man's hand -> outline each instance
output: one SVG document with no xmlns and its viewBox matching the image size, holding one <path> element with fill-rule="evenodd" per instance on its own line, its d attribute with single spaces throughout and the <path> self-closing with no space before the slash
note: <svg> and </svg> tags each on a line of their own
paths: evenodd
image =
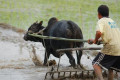
<svg viewBox="0 0 120 80">
<path fill-rule="evenodd" d="M 88 40 L 88 44 L 95 44 L 100 45 L 102 41 L 103 40 L 94 41 L 96 40 L 90 39 Z"/>
<path fill-rule="evenodd" d="M 97 44 L 98 41 L 94 40 L 93 43 L 96 44 Z"/>
<path fill-rule="evenodd" d="M 98 41 L 91 39 L 89 39 L 88 42 L 88 44 L 94 44 L 92 43 L 97 44 Z"/>
<path fill-rule="evenodd" d="M 103 44 L 102 39 L 100 39 L 99 41 L 98 39 L 97 45 Z"/>
<path fill-rule="evenodd" d="M 93 39 L 89 39 L 88 42 L 88 44 L 94 44 L 92 43 L 97 44 L 98 43 L 98 39 L 101 37 L 102 33 L 100 31 L 96 31 L 96 35 L 94 41 Z"/>
<path fill-rule="evenodd" d="M 89 39 L 88 42 L 88 44 L 93 44 L 94 42 L 94 40 L 93 39 Z"/>
</svg>

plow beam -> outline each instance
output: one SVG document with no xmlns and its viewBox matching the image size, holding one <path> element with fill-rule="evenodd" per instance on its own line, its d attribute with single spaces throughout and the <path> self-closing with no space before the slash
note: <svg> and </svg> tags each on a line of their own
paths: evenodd
<svg viewBox="0 0 120 80">
<path fill-rule="evenodd" d="M 59 52 L 69 51 L 82 50 L 101 50 L 102 48 L 100 47 L 96 48 L 97 47 L 86 48 L 82 47 L 84 48 L 72 48 L 60 49 L 56 50 L 56 52 L 61 53 Z"/>
</svg>

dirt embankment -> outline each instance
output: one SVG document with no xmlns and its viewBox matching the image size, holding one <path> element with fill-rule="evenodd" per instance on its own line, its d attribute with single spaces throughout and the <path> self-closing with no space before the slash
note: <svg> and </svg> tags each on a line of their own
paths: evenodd
<svg viewBox="0 0 120 80">
<path fill-rule="evenodd" d="M 0 23 L 0 27 L 4 29 L 11 29 L 16 32 L 19 33 L 25 33 L 25 30 L 18 28 L 15 27 L 11 25 L 4 23 Z"/>
</svg>

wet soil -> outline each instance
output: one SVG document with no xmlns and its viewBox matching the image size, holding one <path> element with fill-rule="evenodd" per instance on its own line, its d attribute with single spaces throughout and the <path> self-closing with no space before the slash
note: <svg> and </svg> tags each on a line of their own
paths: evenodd
<svg viewBox="0 0 120 80">
<path fill-rule="evenodd" d="M 43 66 L 44 54 L 45 50 L 41 43 L 38 42 L 24 41 L 23 38 L 25 31 L 26 30 L 19 29 L 10 25 L 2 23 L 0 23 L 0 80 L 44 80 L 44 79 L 46 72 L 50 71 L 52 67 L 50 66 Z M 92 61 L 97 52 L 98 51 L 84 51 L 81 62 L 84 68 L 88 70 L 92 70 Z M 70 65 L 69 62 L 68 57 L 67 59 L 66 55 L 63 55 L 61 58 L 59 70 L 75 70 L 71 67 L 67 67 Z M 50 60 L 55 60 L 57 62 L 56 65 L 59 61 L 59 59 L 51 55 L 50 58 Z M 85 44 L 85 47 L 91 46 L 92 45 Z M 49 76 L 47 79 L 47 80 L 51 80 Z M 75 56 L 77 55 L 73 54 L 74 57 L 77 57 Z M 65 80 L 69 80 L 69 77 L 68 79 L 66 78 Z M 93 45 L 94 47 L 97 45 Z M 37 66 L 35 65 L 36 63 L 37 65 Z M 54 66 L 57 67 L 57 66 L 58 65 Z M 81 69 L 76 69 L 79 70 Z M 76 79 L 71 79 L 74 80 Z"/>
</svg>

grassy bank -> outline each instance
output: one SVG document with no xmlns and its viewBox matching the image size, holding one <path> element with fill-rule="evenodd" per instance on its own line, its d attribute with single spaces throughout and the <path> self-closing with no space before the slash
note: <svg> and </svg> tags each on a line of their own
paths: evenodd
<svg viewBox="0 0 120 80">
<path fill-rule="evenodd" d="M 120 1 L 118 0 L 0 0 L 0 23 L 7 23 L 14 26 L 24 29 L 26 29 L 34 22 L 38 20 L 38 21 L 43 20 L 44 22 L 43 26 L 44 25 L 45 27 L 47 24 L 48 19 L 54 16 L 55 18 L 56 16 L 59 20 L 63 19 L 67 20 L 71 20 L 77 23 L 82 29 L 84 34 L 88 34 L 84 36 L 87 38 L 92 37 L 94 33 L 96 23 L 98 19 L 97 18 L 97 7 L 102 4 L 105 4 L 109 6 L 110 8 L 110 15 L 118 24 L 118 26 L 120 26 L 119 22 L 120 18 L 120 4 L 119 6 Z"/>
</svg>

